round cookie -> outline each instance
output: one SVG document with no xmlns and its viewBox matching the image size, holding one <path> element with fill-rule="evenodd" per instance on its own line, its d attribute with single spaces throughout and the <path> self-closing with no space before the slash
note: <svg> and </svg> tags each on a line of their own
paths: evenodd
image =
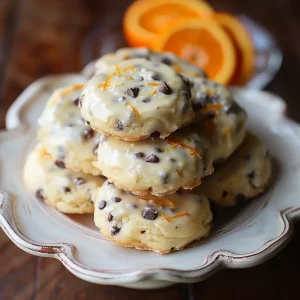
<svg viewBox="0 0 300 300">
<path fill-rule="evenodd" d="M 215 202 L 217 204 L 221 206 L 231 206 L 236 204 L 237 202 L 252 198 L 262 193 L 266 188 L 270 180 L 272 169 L 271 161 L 269 153 L 265 145 L 261 143 L 258 139 L 248 132 L 245 139 L 242 144 L 230 158 L 221 165 L 218 166 L 212 175 L 204 179 L 199 189 L 199 191 Z"/>
<path fill-rule="evenodd" d="M 195 194 L 191 192 L 186 192 L 173 194 L 166 197 L 150 197 L 142 198 L 123 191 L 106 181 L 101 188 L 97 189 L 93 196 L 95 207 L 94 220 L 96 225 L 105 236 L 110 240 L 122 246 L 129 247 L 133 247 L 139 250 L 151 250 L 162 254 L 181 249 L 193 241 L 201 238 L 207 235 L 210 229 L 210 224 L 212 220 L 212 215 L 209 203 L 206 197 Z"/>
<path fill-rule="evenodd" d="M 99 140 L 101 134 L 96 132 L 89 126 L 85 122 L 81 116 L 78 106 L 79 99 L 83 89 L 83 85 L 78 84 L 72 86 L 66 87 L 56 90 L 50 98 L 41 116 L 38 121 L 38 138 L 45 146 L 47 150 L 55 160 L 65 164 L 66 167 L 75 171 L 81 171 L 95 175 L 102 174 L 91 163 L 97 159 L 97 147 Z"/>
<path fill-rule="evenodd" d="M 160 138 L 164 138 L 179 128 L 184 126 L 193 121 L 194 117 L 194 112 L 191 105 L 190 96 L 190 90 L 189 86 L 183 78 L 174 71 L 174 69 L 165 64 L 159 64 L 159 67 L 153 62 L 143 59 L 129 59 L 109 67 L 102 73 L 95 75 L 87 84 L 84 90 L 81 104 L 81 114 L 91 125 L 96 130 L 103 132 L 107 135 L 112 135 L 116 138 L 122 139 L 128 141 L 138 141 L 149 137 Z"/>
<path fill-rule="evenodd" d="M 46 151 L 43 145 L 39 144 L 29 155 L 26 162 L 23 175 L 25 185 L 29 191 L 35 194 L 38 199 L 43 200 L 48 204 L 54 207 L 64 213 L 76 214 L 91 213 L 94 211 L 92 200 L 92 194 L 95 189 L 101 186 L 105 179 L 102 177 L 89 175 L 79 172 L 73 172 L 54 162 L 51 158 L 50 154 Z"/>
<path fill-rule="evenodd" d="M 210 149 L 206 139 L 202 137 L 190 126 L 180 130 L 163 140 L 148 140 L 131 143 L 109 137 L 101 137 L 98 149 L 98 159 L 94 164 L 95 167 L 99 168 L 104 175 L 119 188 L 129 191 L 137 195 L 145 195 L 150 194 L 158 196 L 173 193 L 182 187 L 185 189 L 191 189 L 201 183 L 201 179 L 213 172 L 213 168 L 212 161 L 209 154 Z"/>
<path fill-rule="evenodd" d="M 192 103 L 196 116 L 196 121 L 200 126 L 200 130 L 207 138 L 211 144 L 211 154 L 215 163 L 220 163 L 229 157 L 243 141 L 246 133 L 246 127 L 247 115 L 245 111 L 235 102 L 231 93 L 225 86 L 204 78 L 193 78 L 191 81 Z"/>
<path fill-rule="evenodd" d="M 189 77 L 207 77 L 206 73 L 201 69 L 181 59 L 175 55 L 171 53 L 161 53 L 150 50 L 146 48 L 121 48 L 115 52 L 107 54 L 103 56 L 95 62 L 95 73 L 100 73 L 106 70 L 109 66 L 117 64 L 124 60 L 136 58 L 143 58 L 152 61 L 156 63 L 162 63 L 170 66 L 174 68 L 176 72 Z"/>
</svg>

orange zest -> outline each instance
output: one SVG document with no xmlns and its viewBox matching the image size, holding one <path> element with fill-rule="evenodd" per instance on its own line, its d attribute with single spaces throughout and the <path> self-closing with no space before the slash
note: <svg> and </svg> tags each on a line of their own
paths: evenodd
<svg viewBox="0 0 300 300">
<path fill-rule="evenodd" d="M 58 96 L 51 101 L 51 104 L 55 104 L 59 98 L 64 96 L 68 95 L 75 90 L 82 89 L 83 89 L 84 85 L 85 84 L 75 84 L 65 89 L 60 93 L 59 94 Z"/>
<path fill-rule="evenodd" d="M 137 1 L 134 1 L 128 8 L 125 14 L 123 22 L 123 28 L 124 34 L 130 46 L 142 46 L 151 47 L 153 43 L 161 32 L 172 23 L 185 20 L 192 18 L 208 18 L 213 14 L 213 10 L 205 1 L 191 0 L 187 1 L 177 0 L 141 0 Z"/>
<path fill-rule="evenodd" d="M 156 92 L 158 91 L 154 90 L 151 95 L 154 96 L 156 94 L 158 93 Z"/>
<path fill-rule="evenodd" d="M 115 65 L 115 66 L 118 77 L 119 76 L 121 75 L 121 71 L 118 64 Z"/>
<path fill-rule="evenodd" d="M 236 66 L 235 50 L 230 39 L 224 29 L 215 21 L 206 19 L 193 19 L 173 24 L 160 34 L 152 46 L 153 49 L 159 51 L 173 52 L 178 56 L 205 70 L 210 78 L 223 84 L 228 83 L 232 76 Z"/>
<path fill-rule="evenodd" d="M 129 71 L 133 72 L 135 69 L 135 67 L 133 66 L 127 66 L 129 67 L 125 67 L 122 71 L 124 72 Z"/>
<path fill-rule="evenodd" d="M 223 139 L 224 141 L 227 137 L 230 131 L 230 128 L 229 127 L 225 129 L 223 135 Z"/>
<path fill-rule="evenodd" d="M 191 155 L 195 155 L 200 157 L 201 159 L 202 155 L 202 154 L 196 150 L 196 149 L 192 147 L 175 140 L 168 138 L 167 137 L 167 141 L 170 143 L 174 144 L 174 145 L 170 147 L 175 148 L 176 148 L 180 146 L 181 147 L 185 148 L 189 150 Z"/>
<path fill-rule="evenodd" d="M 205 108 L 200 109 L 201 114 L 202 113 L 213 112 L 217 114 L 218 114 L 220 110 L 223 106 L 223 104 L 217 103 L 215 104 L 209 104 L 204 107 Z"/>
<path fill-rule="evenodd" d="M 52 159 L 52 158 L 51 154 L 47 152 L 44 148 L 40 148 L 39 151 L 40 156 L 43 157 L 48 157 Z"/>
<path fill-rule="evenodd" d="M 161 197 L 141 196 L 143 197 L 139 197 L 139 199 L 147 201 L 149 201 L 151 200 L 156 204 L 163 207 L 168 207 L 173 208 L 175 206 L 173 202 L 169 199 L 166 197 Z"/>
<path fill-rule="evenodd" d="M 105 89 L 110 86 L 110 82 L 112 78 L 117 74 L 115 72 L 113 73 L 109 76 L 108 76 L 104 82 L 98 85 L 98 88 L 103 88 L 103 90 L 107 90 Z"/>
<path fill-rule="evenodd" d="M 146 83 L 150 86 L 160 86 L 160 83 L 147 82 L 149 83 Z"/>
<path fill-rule="evenodd" d="M 158 214 L 162 217 L 162 218 L 168 222 L 169 222 L 174 219 L 179 218 L 186 216 L 189 216 L 189 214 L 185 212 L 183 213 L 182 213 L 169 217 L 166 216 L 161 213 Z"/>
<path fill-rule="evenodd" d="M 141 116 L 137 109 L 133 106 L 129 104 L 126 105 L 131 108 L 137 117 L 138 118 L 142 117 Z"/>
</svg>

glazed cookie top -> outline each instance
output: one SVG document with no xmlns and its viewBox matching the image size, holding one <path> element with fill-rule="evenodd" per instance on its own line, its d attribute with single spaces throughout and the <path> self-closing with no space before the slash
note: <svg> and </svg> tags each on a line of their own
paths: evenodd
<svg viewBox="0 0 300 300">
<path fill-rule="evenodd" d="M 131 236 L 131 226 L 125 226 L 126 220 L 134 224 L 144 224 L 145 233 L 148 228 L 148 224 L 155 227 L 167 238 L 184 238 L 194 234 L 198 229 L 199 221 L 206 225 L 211 221 L 212 217 L 209 205 L 206 197 L 190 192 L 177 193 L 163 197 L 139 197 L 123 191 L 117 188 L 112 184 L 106 181 L 101 188 L 97 189 L 94 195 L 95 210 L 102 211 L 109 215 L 107 218 L 111 225 L 110 231 L 111 235 L 116 235 L 121 232 L 124 235 Z M 154 232 L 154 228 L 150 229 Z"/>
<path fill-rule="evenodd" d="M 85 203 L 87 201 L 92 201 L 92 194 L 96 188 L 101 186 L 104 181 L 104 177 L 88 175 L 81 172 L 73 172 L 67 169 L 57 161 L 53 161 L 51 156 L 42 144 L 39 144 L 28 156 L 24 169 L 24 180 L 28 189 L 33 192 L 38 199 L 47 201 L 49 203 L 55 205 L 60 202 L 59 208 L 64 208 L 64 212 L 71 212 L 82 213 L 81 208 L 88 208 Z"/>
<path fill-rule="evenodd" d="M 152 61 L 156 63 L 162 63 L 170 66 L 174 68 L 176 72 L 189 77 L 206 77 L 205 72 L 197 67 L 181 59 L 175 55 L 171 53 L 161 53 L 150 50 L 146 48 L 121 48 L 115 52 L 107 54 L 98 59 L 95 64 L 95 72 L 97 73 L 105 71 L 109 66 L 117 64 L 124 60 L 136 58 L 143 58 Z"/>
<path fill-rule="evenodd" d="M 245 140 L 242 144 L 229 159 L 219 166 L 213 174 L 205 179 L 199 190 L 220 205 L 224 206 L 233 205 L 237 202 L 254 197 L 261 193 L 266 187 L 271 176 L 272 168 L 269 151 L 265 145 L 250 133 L 247 133 Z"/>
<path fill-rule="evenodd" d="M 102 171 L 104 175 L 116 184 L 120 188 L 130 191 L 135 194 L 142 195 L 150 194 L 155 195 L 160 195 L 166 193 L 173 193 L 181 187 L 188 189 L 195 187 L 201 183 L 201 178 L 212 173 L 213 169 L 212 162 L 209 155 L 210 148 L 207 140 L 194 130 L 191 125 L 174 133 L 163 140 L 148 140 L 131 143 L 115 139 L 112 137 L 102 137 L 99 144 L 98 153 L 98 161 L 93 164 Z"/>
<path fill-rule="evenodd" d="M 216 162 L 220 162 L 224 160 L 233 153 L 243 140 L 245 135 L 246 127 L 247 114 L 235 101 L 230 91 L 225 86 L 204 78 L 195 78 L 190 81 L 192 96 L 192 103 L 196 116 L 196 122 L 200 127 L 201 132 L 209 139 L 212 147 L 211 151 L 212 159 Z"/>
<path fill-rule="evenodd" d="M 43 112 L 38 121 L 38 137 L 43 142 L 57 148 L 58 157 L 55 158 L 62 161 L 71 154 L 75 155 L 78 160 L 96 160 L 97 148 L 101 134 L 94 131 L 90 126 L 86 124 L 83 118 L 81 117 L 78 105 L 84 85 L 82 83 L 58 89 L 51 96 Z"/>
<path fill-rule="evenodd" d="M 90 122 L 91 126 L 95 129 L 124 140 L 131 141 L 137 141 L 149 137 L 157 137 L 164 138 L 181 127 L 193 121 L 194 117 L 194 113 L 191 106 L 189 85 L 172 68 L 165 64 L 157 64 L 151 61 L 144 59 L 129 59 L 108 67 L 100 73 L 94 76 L 87 84 L 83 94 L 81 113 L 86 120 Z"/>
</svg>

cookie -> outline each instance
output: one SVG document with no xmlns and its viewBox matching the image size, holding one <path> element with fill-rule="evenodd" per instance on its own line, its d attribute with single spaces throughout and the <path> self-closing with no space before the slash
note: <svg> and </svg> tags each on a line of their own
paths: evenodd
<svg viewBox="0 0 300 300">
<path fill-rule="evenodd" d="M 258 139 L 248 132 L 245 139 L 242 144 L 230 158 L 221 165 L 218 166 L 213 174 L 204 179 L 199 190 L 202 193 L 207 196 L 220 206 L 232 206 L 239 202 L 255 197 L 262 193 L 267 187 L 271 176 L 272 170 L 270 155 L 265 145 L 261 143 Z"/>
<path fill-rule="evenodd" d="M 191 80 L 192 104 L 196 114 L 196 123 L 198 123 L 201 131 L 208 139 L 211 144 L 211 154 L 215 163 L 219 163 L 227 159 L 237 148 L 242 142 L 246 133 L 246 128 L 247 114 L 235 101 L 230 91 L 224 86 L 210 80 L 203 78 L 193 78 Z"/>
<path fill-rule="evenodd" d="M 150 50 L 146 48 L 121 48 L 115 52 L 107 54 L 98 59 L 95 64 L 95 73 L 100 73 L 106 70 L 109 66 L 117 64 L 124 60 L 136 58 L 143 58 L 152 61 L 157 64 L 162 63 L 170 66 L 174 68 L 176 72 L 189 77 L 207 77 L 206 73 L 201 69 L 181 59 L 175 55 L 171 53 L 161 53 Z"/>
<path fill-rule="evenodd" d="M 165 138 L 178 129 L 192 122 L 194 118 L 194 112 L 191 105 L 190 96 L 190 90 L 189 86 L 182 77 L 175 72 L 174 69 L 165 64 L 157 64 L 151 61 L 144 59 L 129 59 L 108 67 L 105 71 L 94 76 L 87 84 L 84 90 L 81 105 L 81 114 L 91 125 L 96 130 L 123 140 L 130 141 L 136 141 L 145 139 L 149 137 L 158 138 Z"/>
<path fill-rule="evenodd" d="M 63 213 L 80 214 L 93 212 L 92 194 L 95 189 L 101 186 L 105 179 L 102 177 L 89 175 L 79 172 L 74 172 L 64 168 L 63 164 L 53 161 L 50 154 L 45 149 L 43 145 L 39 144 L 28 156 L 24 169 L 24 182 L 27 189 L 34 194 L 38 199 L 43 200 L 48 204 L 54 207 Z"/>
<path fill-rule="evenodd" d="M 181 249 L 193 241 L 201 238 L 207 235 L 211 227 L 212 215 L 209 203 L 206 197 L 189 192 L 178 193 L 162 197 L 139 197 L 123 191 L 106 181 L 101 188 L 97 189 L 93 196 L 95 207 L 94 220 L 96 225 L 107 238 L 117 244 L 127 247 L 133 247 L 139 250 L 151 250 L 162 254 Z"/>
<path fill-rule="evenodd" d="M 101 137 L 98 149 L 98 160 L 94 164 L 105 176 L 119 188 L 129 191 L 137 195 L 146 195 L 150 194 L 158 196 L 165 194 L 173 193 L 180 188 L 189 189 L 199 185 L 203 177 L 212 173 L 213 169 L 212 161 L 209 154 L 210 150 L 209 145 L 205 138 L 195 132 L 192 126 L 180 130 L 163 140 L 148 140 L 131 143 L 109 137 Z"/>
<path fill-rule="evenodd" d="M 80 171 L 96 175 L 102 174 L 97 169 L 93 167 L 92 162 L 97 159 L 97 146 L 99 142 L 100 134 L 94 131 L 90 126 L 86 124 L 80 114 L 80 110 L 78 104 L 83 89 L 83 85 L 78 84 L 56 90 L 50 98 L 41 116 L 38 121 L 38 138 L 44 145 L 53 158 L 64 163 L 66 167 L 75 171 Z"/>
</svg>

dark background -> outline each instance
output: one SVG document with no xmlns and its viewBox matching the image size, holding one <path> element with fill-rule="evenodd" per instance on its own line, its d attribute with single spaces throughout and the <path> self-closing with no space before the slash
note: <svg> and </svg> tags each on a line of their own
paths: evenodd
<svg viewBox="0 0 300 300">
<path fill-rule="evenodd" d="M 32 82 L 42 76 L 54 73 L 77 72 L 89 61 L 99 55 L 125 45 L 121 30 L 122 14 L 131 0 L 0 0 L 0 128 L 4 128 L 4 119 L 7 109 L 17 96 Z M 91 284 L 77 278 L 66 270 L 57 260 L 32 256 L 19 249 L 0 230 L 0 299 L 140 299 L 204 299 L 296 299 L 300 297 L 292 295 L 299 293 L 300 263 L 300 223 L 295 228 L 295 236 L 288 246 L 278 255 L 265 264 L 254 268 L 241 270 L 223 270 L 204 282 L 191 285 L 178 285 L 166 289 L 151 291 L 139 291 L 116 287 Z M 213 7 L 219 10 L 245 14 L 262 24 L 273 33 L 284 54 L 283 65 L 278 75 L 266 89 L 279 94 L 288 104 L 288 113 L 292 119 L 300 121 L 300 13 L 300 0 L 210 0 Z"/>
</svg>

